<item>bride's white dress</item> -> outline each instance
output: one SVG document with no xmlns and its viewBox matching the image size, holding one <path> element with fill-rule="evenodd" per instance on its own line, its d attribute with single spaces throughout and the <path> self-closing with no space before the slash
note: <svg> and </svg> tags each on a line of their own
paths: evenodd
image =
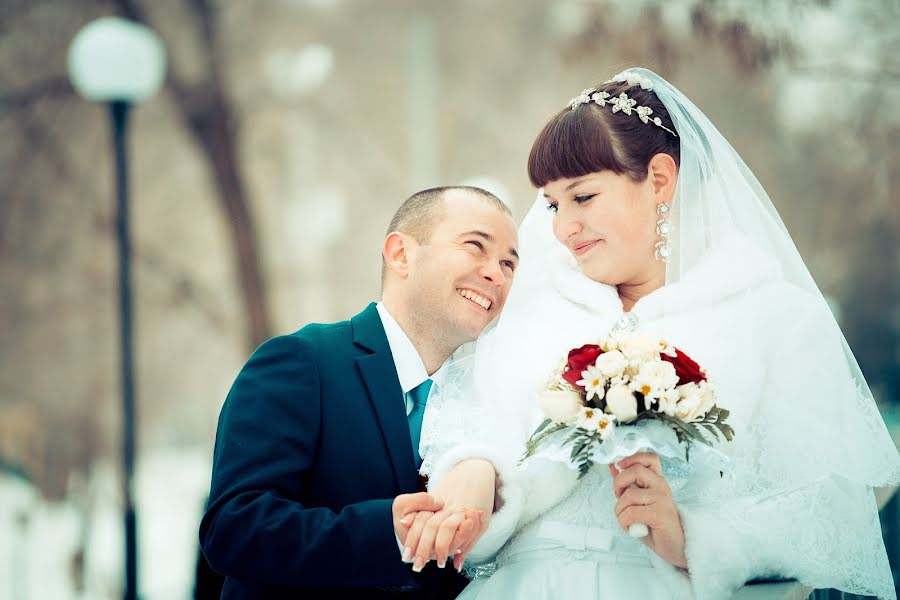
<svg viewBox="0 0 900 600">
<path fill-rule="evenodd" d="M 665 583 L 656 573 L 649 556 L 650 551 L 642 544 L 622 531 L 615 520 L 613 509 L 615 502 L 610 474 L 604 468 L 592 468 L 567 497 L 541 517 L 514 535 L 496 558 L 495 571 L 491 576 L 479 576 L 466 588 L 460 598 L 484 600 L 507 600 L 511 598 L 547 599 L 554 598 L 639 598 L 649 600 L 668 599 L 672 596 Z"/>
</svg>

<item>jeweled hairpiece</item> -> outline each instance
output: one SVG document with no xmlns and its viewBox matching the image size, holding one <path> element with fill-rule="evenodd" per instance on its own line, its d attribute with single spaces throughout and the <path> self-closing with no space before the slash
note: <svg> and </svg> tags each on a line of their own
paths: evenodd
<svg viewBox="0 0 900 600">
<path fill-rule="evenodd" d="M 581 94 L 572 99 L 569 104 L 573 111 L 583 104 L 593 103 L 602 106 L 611 105 L 613 114 L 620 111 L 627 115 L 635 113 L 645 125 L 651 123 L 665 130 L 674 136 L 678 137 L 676 132 L 662 124 L 662 120 L 658 117 L 651 118 L 653 111 L 650 107 L 642 106 L 636 106 L 637 102 L 629 97 L 624 91 L 617 96 L 612 96 L 608 93 L 594 88 L 582 90 Z M 632 72 L 625 71 L 605 83 L 626 82 L 632 86 L 639 85 L 644 90 L 653 90 L 652 82 L 647 78 Z"/>
</svg>

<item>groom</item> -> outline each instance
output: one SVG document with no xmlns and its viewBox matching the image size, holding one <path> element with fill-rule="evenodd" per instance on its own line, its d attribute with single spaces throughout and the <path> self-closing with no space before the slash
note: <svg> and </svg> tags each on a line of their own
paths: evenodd
<svg viewBox="0 0 900 600">
<path fill-rule="evenodd" d="M 327 598 L 453 598 L 467 582 L 448 565 L 443 570 L 430 563 L 422 572 L 401 561 L 400 548 L 407 532 L 400 520 L 408 511 L 437 511 L 441 505 L 426 493 L 417 494 L 418 440 L 431 377 L 439 378 L 450 355 L 463 343 L 475 339 L 503 308 L 517 262 L 517 233 L 508 208 L 492 194 L 474 187 L 446 187 L 422 191 L 407 199 L 394 216 L 383 246 L 382 299 L 348 321 L 328 325 L 312 324 L 292 334 L 271 339 L 259 347 L 239 373 L 222 408 L 218 426 L 209 503 L 200 527 L 200 546 L 212 567 L 226 576 L 222 599 Z"/>
</svg>

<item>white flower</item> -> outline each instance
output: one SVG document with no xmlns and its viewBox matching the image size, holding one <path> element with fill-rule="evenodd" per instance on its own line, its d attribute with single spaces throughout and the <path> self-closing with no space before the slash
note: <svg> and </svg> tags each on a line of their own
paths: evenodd
<svg viewBox="0 0 900 600">
<path fill-rule="evenodd" d="M 544 390 L 539 394 L 538 405 L 543 414 L 554 422 L 569 425 L 573 424 L 580 412 L 583 406 L 581 395 L 576 392 L 565 390 Z"/>
<path fill-rule="evenodd" d="M 618 349 L 602 353 L 596 360 L 595 364 L 605 378 L 608 379 L 618 378 L 622 376 L 628 363 L 623 354 Z"/>
<path fill-rule="evenodd" d="M 680 391 L 676 388 L 664 390 L 657 399 L 657 411 L 665 414 L 669 416 L 675 416 L 676 413 L 677 403 L 680 397 Z"/>
<path fill-rule="evenodd" d="M 661 339 L 659 340 L 660 350 L 660 355 L 666 355 L 672 357 L 676 357 L 677 355 L 675 346 L 670 344 L 665 340 Z"/>
<path fill-rule="evenodd" d="M 598 366 L 594 364 L 587 367 L 581 374 L 582 378 L 576 384 L 585 388 L 586 394 L 586 398 L 589 402 L 595 396 L 598 400 L 604 398 L 606 379 Z"/>
<path fill-rule="evenodd" d="M 640 334 L 629 334 L 620 340 L 619 346 L 622 353 L 628 361 L 645 362 L 658 359 L 661 347 L 659 339 Z"/>
<path fill-rule="evenodd" d="M 616 385 L 610 387 L 606 395 L 606 399 L 607 411 L 616 417 L 617 421 L 621 423 L 628 423 L 634 420 L 637 415 L 637 399 L 627 385 Z"/>
<path fill-rule="evenodd" d="M 671 363 L 660 360 L 641 363 L 639 372 L 630 385 L 631 389 L 642 394 L 650 401 L 656 401 L 665 390 L 674 389 L 679 379 L 675 369 Z"/>
<path fill-rule="evenodd" d="M 589 432 L 600 432 L 601 439 L 605 439 L 615 427 L 614 418 L 598 409 L 583 407 L 577 419 L 577 426 L 582 429 Z"/>
<path fill-rule="evenodd" d="M 715 404 L 715 395 L 712 387 L 707 382 L 703 381 L 698 384 L 690 383 L 682 385 L 677 388 L 680 398 L 676 404 L 673 417 L 674 416 L 686 422 L 691 422 L 700 420 Z"/>
</svg>

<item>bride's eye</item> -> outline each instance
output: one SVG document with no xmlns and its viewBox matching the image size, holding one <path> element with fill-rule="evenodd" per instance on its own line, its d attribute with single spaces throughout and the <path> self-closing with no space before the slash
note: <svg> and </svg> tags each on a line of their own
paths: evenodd
<svg viewBox="0 0 900 600">
<path fill-rule="evenodd" d="M 574 197 L 574 201 L 579 204 L 582 204 L 588 201 L 596 195 L 594 194 L 588 194 L 586 195 L 579 195 Z"/>
<path fill-rule="evenodd" d="M 546 210 L 552 213 L 556 213 L 558 209 L 558 205 L 554 204 L 548 204 L 545 208 L 546 208 Z"/>
</svg>

